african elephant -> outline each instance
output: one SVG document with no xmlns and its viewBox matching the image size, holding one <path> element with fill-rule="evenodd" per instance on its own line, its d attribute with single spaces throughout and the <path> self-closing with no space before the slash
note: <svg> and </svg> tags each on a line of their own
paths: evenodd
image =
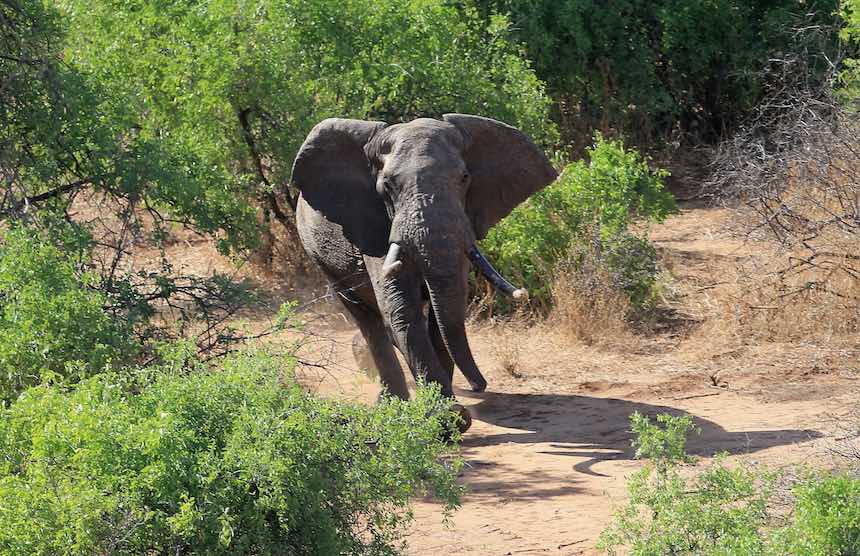
<svg viewBox="0 0 860 556">
<path fill-rule="evenodd" d="M 333 289 L 354 318 L 368 345 L 383 384 L 391 394 L 407 399 L 410 394 L 392 345 L 402 352 L 414 376 L 438 383 L 444 395 L 453 396 L 452 377 L 455 362 L 476 392 L 488 386 L 475 362 L 466 335 L 467 280 L 470 260 L 501 290 L 518 298 L 524 295 L 499 275 L 477 250 L 476 241 L 484 238 L 490 228 L 522 201 L 554 180 L 556 173 L 546 156 L 522 131 L 498 121 L 473 115 L 447 114 L 440 120 L 424 118 L 401 124 L 330 118 L 318 124 L 304 141 L 293 166 L 292 181 L 301 192 L 297 207 L 297 228 L 305 250 L 326 275 Z"/>
</svg>

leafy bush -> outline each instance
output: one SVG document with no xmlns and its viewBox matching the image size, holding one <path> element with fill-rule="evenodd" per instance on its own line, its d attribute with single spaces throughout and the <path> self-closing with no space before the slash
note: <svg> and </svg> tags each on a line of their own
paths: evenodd
<svg viewBox="0 0 860 556">
<path fill-rule="evenodd" d="M 288 183 L 295 153 L 310 129 L 325 117 L 376 118 L 394 122 L 449 112 L 472 112 L 514 123 L 544 144 L 554 144 L 558 134 L 548 117 L 549 99 L 517 46 L 510 41 L 506 18 L 493 18 L 484 31 L 473 11 L 461 12 L 443 2 L 404 0 L 369 2 L 362 0 L 303 0 L 299 2 L 226 0 L 214 3 L 191 0 L 172 1 L 168 10 L 157 0 L 120 0 L 95 4 L 86 0 L 63 0 L 58 3 L 68 20 L 70 61 L 93 76 L 119 101 L 120 117 L 136 123 L 142 136 L 156 137 L 200 159 L 213 175 L 208 195 L 258 199 L 276 215 L 290 207 L 277 207 L 272 194 Z"/>
<path fill-rule="evenodd" d="M 860 95 L 860 60 L 858 56 L 857 48 L 860 43 L 860 2 L 856 0 L 841 0 L 839 14 L 844 24 L 840 34 L 841 38 L 848 44 L 853 46 L 852 57 L 846 60 L 842 81 L 846 89 L 847 100 L 856 100 Z"/>
<path fill-rule="evenodd" d="M 41 240 L 25 229 L 14 229 L 5 233 L 0 242 L 0 400 L 10 400 L 25 388 L 48 378 L 54 380 L 65 378 L 76 379 L 98 372 L 111 365 L 130 361 L 136 350 L 130 322 L 116 319 L 106 311 L 107 300 L 103 294 L 92 288 L 98 279 L 90 273 L 78 273 L 75 259 L 82 254 L 74 245 L 68 245 L 68 251 L 64 253 L 52 245 Z"/>
<path fill-rule="evenodd" d="M 693 428 L 692 419 L 658 414 L 656 426 L 646 417 L 634 413 L 631 417 L 636 455 L 650 461 L 628 481 L 629 503 L 617 513 L 614 521 L 601 535 L 598 547 L 612 554 L 627 553 L 639 556 L 686 555 L 709 556 L 781 556 L 787 554 L 799 556 L 828 556 L 857 554 L 860 549 L 860 480 L 846 475 L 814 474 L 794 487 L 795 503 L 793 518 L 780 517 L 769 512 L 772 491 L 776 484 L 776 473 L 757 471 L 745 465 L 727 466 L 724 454 L 698 473 L 685 472 L 683 465 L 694 461 L 685 451 L 686 436 Z"/>
<path fill-rule="evenodd" d="M 476 8 L 487 19 L 495 13 L 508 14 L 540 77 L 547 82 L 551 94 L 558 100 L 564 130 L 575 139 L 583 130 L 617 128 L 641 143 L 673 136 L 709 141 L 720 140 L 741 122 L 769 84 L 763 71 L 770 60 L 811 54 L 805 45 L 793 41 L 796 27 L 828 28 L 827 49 L 831 57 L 839 48 L 835 13 L 839 4 L 834 0 L 798 1 L 794 0 L 758 1 L 730 0 L 656 0 L 614 0 L 607 2 L 592 0 L 465 0 L 465 5 Z M 813 72 L 806 77 L 812 80 L 821 77 Z"/>
<path fill-rule="evenodd" d="M 619 287 L 628 293 L 635 304 L 641 304 L 647 299 L 656 275 L 655 252 L 648 242 L 631 234 L 628 230 L 631 223 L 639 221 L 660 222 L 675 209 L 674 198 L 664 189 L 663 180 L 668 174 L 665 170 L 652 170 L 637 151 L 625 148 L 619 140 L 604 140 L 599 134 L 593 146 L 587 150 L 588 161 L 578 161 L 567 166 L 556 182 L 530 198 L 490 231 L 482 246 L 502 272 L 522 282 L 539 301 L 549 302 L 552 273 L 559 263 L 569 256 L 573 258 L 573 267 L 580 266 L 589 258 L 616 278 Z"/>
<path fill-rule="evenodd" d="M 57 3 L 45 3 L 38 0 L 10 0 L 0 5 L 0 42 L 4 50 L 0 62 L 0 73 L 3 77 L 2 102 L 0 106 L 0 192 L 0 219 L 32 221 L 45 212 L 63 214 L 75 197 L 86 191 L 102 194 L 102 209 L 118 216 L 145 207 L 149 214 L 181 222 L 207 233 L 225 232 L 221 239 L 225 248 L 243 248 L 255 245 L 255 221 L 249 205 L 239 194 L 226 191 L 216 172 L 199 154 L 171 137 L 144 131 L 129 113 L 129 100 L 117 94 L 104 74 L 87 65 L 69 65 L 69 55 L 63 51 L 70 22 L 57 11 Z"/>
<path fill-rule="evenodd" d="M 564 264 L 563 273 L 574 273 L 578 275 L 576 282 L 587 292 L 593 287 L 598 287 L 603 277 L 607 278 L 606 283 L 612 290 L 624 293 L 634 308 L 644 308 L 653 301 L 654 289 L 658 273 L 657 254 L 652 244 L 646 238 L 624 231 L 615 233 L 605 238 L 595 237 L 589 243 L 575 243 Z M 563 279 L 557 275 L 557 280 Z"/>
<path fill-rule="evenodd" d="M 145 369 L 135 379 L 106 374 L 84 380 L 72 392 L 48 385 L 31 388 L 1 414 L 0 427 L 0 553 L 9 554 L 393 554 L 410 514 L 406 511 L 411 497 L 428 489 L 439 496 L 449 510 L 456 506 L 461 488 L 454 482 L 459 461 L 438 459 L 449 450 L 442 438 L 450 403 L 433 390 L 424 388 L 413 403 L 387 399 L 373 408 L 318 400 L 306 394 L 290 379 L 282 378 L 291 361 L 262 354 L 244 353 L 228 358 L 221 369 L 209 371 L 188 358 L 194 348 L 182 347 L 164 358 L 173 363 L 162 369 Z"/>
<path fill-rule="evenodd" d="M 63 229 L 70 219 L 77 227 L 76 272 L 107 311 L 123 329 L 133 328 L 144 349 L 151 350 L 154 341 L 198 334 L 200 350 L 211 354 L 243 337 L 229 325 L 229 318 L 246 299 L 242 286 L 221 275 L 210 278 L 180 274 L 163 252 L 179 226 L 208 235 L 224 253 L 241 254 L 261 246 L 260 230 L 268 231 L 272 214 L 291 231 L 295 220 L 283 198 L 294 153 L 311 127 L 326 116 L 403 119 L 452 111 L 477 112 L 515 123 L 546 144 L 556 143 L 557 131 L 547 117 L 549 100 L 518 47 L 509 41 L 506 19 L 498 18 L 483 31 L 475 16 L 436 2 L 377 2 L 321 0 L 198 1 L 114 0 L 108 2 L 13 0 L 0 4 L 2 99 L 0 103 L 0 228 L 26 226 L 62 252 L 68 234 Z M 160 269 L 150 255 L 144 262 L 126 255 L 143 247 L 160 254 Z M 303 252 L 296 242 L 284 241 L 286 255 Z"/>
<path fill-rule="evenodd" d="M 771 480 L 744 466 L 729 468 L 720 458 L 699 474 L 689 480 L 681 470 L 681 465 L 692 461 L 684 449 L 687 433 L 694 428 L 689 416 L 677 417 L 664 414 L 657 417 L 659 427 L 640 414 L 633 414 L 631 419 L 637 456 L 651 460 L 628 481 L 629 504 L 618 512 L 614 521 L 601 535 L 598 548 L 617 555 L 619 547 L 628 547 L 633 555 L 695 554 L 699 555 L 762 554 L 765 542 L 759 530 L 764 523 Z"/>
<path fill-rule="evenodd" d="M 860 480 L 844 475 L 838 475 L 810 479 L 800 484 L 794 491 L 797 498 L 795 509 L 795 517 L 793 525 L 784 532 L 784 553 L 808 556 L 824 556 L 831 555 L 846 556 L 860 553 Z"/>
<path fill-rule="evenodd" d="M 3 247 L 19 253 L 4 265 L 6 288 L 27 289 L 31 300 L 43 294 L 56 306 L 46 307 L 18 298 L 4 309 L 15 312 L 14 318 L 32 328 L 12 327 L 5 344 L 16 353 L 3 355 L 14 378 L 7 373 L 0 399 L 47 372 L 69 375 L 87 374 L 110 359 L 127 359 L 139 350 L 126 348 L 121 338 L 133 331 L 142 347 L 192 330 L 199 333 L 201 351 L 234 340 L 224 321 L 244 300 L 241 286 L 223 277 L 182 276 L 162 257 L 160 269 L 146 256 L 146 268 L 127 254 L 144 246 L 163 249 L 168 233 L 178 224 L 211 237 L 223 251 L 239 251 L 257 245 L 257 221 L 246 195 L 225 188 L 216 168 L 169 134 L 145 132 L 129 112 L 130 102 L 114 89 L 104 75 L 90 66 L 70 64 L 70 55 L 64 51 L 69 21 L 57 12 L 57 4 L 33 0 L 11 0 L 0 3 L 0 82 L 0 235 L 12 229 L 20 230 L 14 244 L 30 233 L 33 243 Z M 172 313 L 167 318 L 153 319 L 156 309 Z M 86 361 L 86 369 L 70 370 L 80 361 Z"/>
</svg>

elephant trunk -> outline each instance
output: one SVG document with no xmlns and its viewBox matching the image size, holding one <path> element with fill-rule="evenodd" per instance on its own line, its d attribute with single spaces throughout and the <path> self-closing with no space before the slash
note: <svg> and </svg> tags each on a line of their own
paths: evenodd
<svg viewBox="0 0 860 556">
<path fill-rule="evenodd" d="M 465 285 L 447 285 L 434 278 L 428 278 L 426 282 L 429 290 L 431 305 L 436 316 L 440 334 L 454 362 L 467 379 L 473 391 L 482 392 L 487 388 L 487 382 L 478 368 L 471 351 L 466 334 L 465 325 L 465 312 L 466 306 Z"/>
<path fill-rule="evenodd" d="M 473 390 L 480 392 L 486 389 L 487 383 L 474 360 L 466 335 L 465 322 L 467 299 L 467 276 L 468 264 L 466 256 L 466 246 L 475 245 L 469 222 L 463 214 L 461 218 L 451 217 L 452 212 L 436 206 L 425 207 L 420 216 L 406 220 L 444 222 L 443 228 L 429 233 L 418 226 L 404 226 L 396 219 L 392 226 L 388 256 L 383 264 L 383 272 L 397 273 L 397 258 L 406 255 L 419 267 L 430 297 L 430 301 L 443 342 L 454 362 L 467 379 Z M 434 210 L 440 210 L 441 214 L 434 214 Z"/>
</svg>

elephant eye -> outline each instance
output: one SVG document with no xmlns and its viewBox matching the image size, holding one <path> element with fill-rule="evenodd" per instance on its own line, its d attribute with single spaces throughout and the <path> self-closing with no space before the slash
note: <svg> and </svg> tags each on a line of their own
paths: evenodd
<svg viewBox="0 0 860 556">
<path fill-rule="evenodd" d="M 464 171 L 462 177 L 462 183 L 467 184 L 469 181 L 471 177 L 471 176 L 468 171 Z"/>
</svg>

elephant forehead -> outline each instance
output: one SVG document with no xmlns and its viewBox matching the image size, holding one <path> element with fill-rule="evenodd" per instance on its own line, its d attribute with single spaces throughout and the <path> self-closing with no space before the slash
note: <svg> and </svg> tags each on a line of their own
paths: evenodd
<svg viewBox="0 0 860 556">
<path fill-rule="evenodd" d="M 391 151 L 401 148 L 431 148 L 462 150 L 463 146 L 463 137 L 461 132 L 450 123 L 428 118 L 420 118 L 410 122 L 393 125 L 384 130 L 381 138 L 388 146 Z"/>
</svg>

